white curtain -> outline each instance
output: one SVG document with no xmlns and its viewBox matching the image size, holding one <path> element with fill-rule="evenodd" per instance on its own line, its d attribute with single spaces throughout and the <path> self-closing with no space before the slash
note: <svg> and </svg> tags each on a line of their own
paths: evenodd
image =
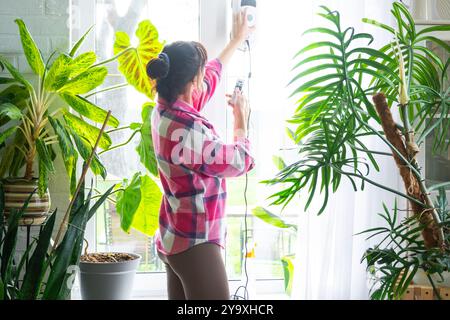
<svg viewBox="0 0 450 320">
<path fill-rule="evenodd" d="M 295 266 L 293 293 L 292 298 L 297 299 L 367 299 L 369 295 L 369 285 L 367 280 L 366 265 L 360 261 L 365 250 L 373 244 L 365 240 L 365 236 L 355 234 L 369 228 L 379 226 L 383 221 L 376 215 L 383 210 L 382 203 L 386 203 L 389 209 L 393 207 L 394 195 L 367 184 L 364 191 L 355 193 L 350 184 L 343 180 L 338 192 L 331 195 L 326 211 L 320 216 L 315 215 L 321 205 L 320 199 L 316 200 L 307 212 L 302 212 L 299 219 L 299 232 Z M 392 25 L 390 11 L 393 0 L 332 0 L 330 1 L 313 1 L 310 9 L 317 12 L 319 4 L 325 4 L 331 9 L 340 10 L 343 26 L 354 26 L 358 32 L 368 32 L 375 36 L 374 48 L 378 48 L 392 40 L 390 35 L 360 21 L 364 16 Z M 382 169 L 380 173 L 373 171 L 368 177 L 382 184 L 396 189 L 400 187 L 397 169 L 392 158 L 378 157 L 379 164 Z M 367 144 L 370 149 L 388 152 L 387 147 L 376 138 L 367 139 Z M 304 27 L 319 26 L 323 24 L 323 19 L 314 15 L 312 19 L 312 24 Z M 302 211 L 303 205 L 298 207 Z"/>
</svg>

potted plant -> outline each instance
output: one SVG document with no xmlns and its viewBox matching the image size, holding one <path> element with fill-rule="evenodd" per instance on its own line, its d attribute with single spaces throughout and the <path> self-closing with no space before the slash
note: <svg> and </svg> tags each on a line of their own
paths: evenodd
<svg viewBox="0 0 450 320">
<path fill-rule="evenodd" d="M 0 64 L 9 71 L 10 77 L 0 79 L 0 84 L 10 85 L 0 92 L 0 125 L 2 129 L 0 136 L 0 149 L 1 153 L 0 178 L 5 178 L 4 183 L 6 202 L 5 212 L 20 208 L 30 192 L 37 188 L 38 192 L 32 197 L 25 216 L 41 216 L 48 212 L 50 205 L 50 196 L 47 188 L 49 175 L 55 171 L 54 161 L 57 153 L 61 154 L 69 178 L 71 195 L 75 192 L 77 164 L 79 156 L 86 160 L 91 151 L 99 130 L 93 123 L 103 123 L 107 112 L 84 97 L 102 84 L 107 74 L 107 68 L 96 63 L 96 56 L 94 52 L 77 53 L 80 46 L 86 35 L 79 40 L 68 53 L 54 51 L 45 61 L 22 19 L 15 20 L 18 26 L 24 54 L 32 71 L 35 75 L 31 82 L 22 74 L 4 57 L 0 56 Z M 91 164 L 92 171 L 97 175 L 106 176 L 106 171 L 96 154 Z M 99 143 L 99 148 L 108 149 L 111 145 L 111 140 L 107 133 L 103 133 Z M 112 115 L 108 122 L 108 126 L 117 127 L 119 123 Z"/>
<path fill-rule="evenodd" d="M 7 300 L 20 299 L 24 300 L 51 299 L 69 299 L 74 275 L 80 259 L 86 225 L 90 218 L 94 215 L 96 211 L 113 191 L 113 186 L 108 190 L 91 206 L 92 194 L 92 186 L 89 194 L 85 197 L 84 179 L 90 163 L 94 157 L 95 150 L 106 125 L 105 121 L 97 140 L 85 164 L 74 195 L 66 212 L 65 216 L 69 222 L 61 242 L 55 241 L 52 245 L 51 241 L 57 214 L 56 210 L 49 216 L 36 239 L 27 246 L 18 264 L 15 258 L 15 251 L 17 246 L 18 230 L 22 216 L 27 212 L 27 208 L 37 189 L 31 192 L 21 208 L 10 210 L 6 224 L 4 217 L 6 201 L 2 183 L 0 183 L 0 247 L 1 251 L 0 264 L 0 300 Z M 58 235 L 62 234 L 63 224 L 58 229 Z M 109 113 L 105 119 L 109 119 Z"/>
<path fill-rule="evenodd" d="M 306 196 L 306 209 L 320 193 L 323 201 L 319 214 L 324 211 L 331 193 L 338 189 L 343 178 L 349 179 L 356 192 L 360 181 L 362 190 L 366 182 L 406 200 L 411 213 L 406 220 L 399 221 L 397 207 L 389 211 L 386 206 L 382 215 L 388 226 L 367 230 L 370 236 L 383 235 L 383 241 L 367 251 L 363 258 L 376 281 L 371 294 L 372 299 L 400 299 L 419 270 L 423 270 L 438 296 L 434 275 L 441 278 L 447 275 L 450 268 L 450 217 L 443 187 L 448 186 L 450 182 L 431 186 L 425 185 L 423 175 L 416 159 L 419 147 L 430 134 L 435 134 L 434 150 L 449 148 L 445 138 L 449 125 L 450 91 L 445 81 L 450 62 L 444 61 L 422 44 L 429 40 L 449 52 L 448 44 L 432 36 L 431 31 L 450 31 L 450 26 L 432 26 L 419 31 L 406 7 L 401 2 L 394 2 L 391 12 L 397 24 L 397 29 L 369 19 L 362 20 L 385 29 L 394 36 L 397 43 L 389 43 L 379 50 L 368 47 L 374 38 L 370 34 L 357 32 L 353 27 L 342 27 L 339 12 L 323 7 L 320 15 L 328 22 L 329 26 L 310 29 L 305 33 L 320 33 L 326 36 L 326 40 L 310 44 L 299 51 L 297 57 L 309 54 L 298 62 L 295 68 L 303 68 L 290 83 L 299 83 L 293 94 L 299 96 L 298 107 L 290 123 L 296 127 L 290 131 L 292 140 L 299 145 L 299 160 L 284 167 L 275 178 L 265 181 L 268 185 L 278 184 L 283 188 L 272 196 L 274 205 L 287 205 L 295 195 Z M 398 166 L 400 175 L 405 185 L 405 191 L 391 188 L 367 177 L 368 169 L 384 172 L 373 155 L 391 157 Z M 391 149 L 390 153 L 371 150 L 364 143 L 362 136 L 370 136 L 380 140 Z M 401 123 L 394 121 L 390 109 L 397 108 L 401 116 Z M 435 202 L 431 199 L 430 192 L 440 189 L 440 193 Z M 316 49 L 324 51 L 316 54 L 309 53 Z M 380 125 L 382 129 L 375 127 L 373 123 Z"/>
<path fill-rule="evenodd" d="M 128 83 L 138 91 L 146 95 L 149 101 L 142 106 L 142 123 L 136 123 L 114 130 L 129 130 L 132 138 L 135 134 L 140 133 L 140 141 L 136 149 L 141 161 L 150 174 L 157 177 L 158 173 L 151 135 L 151 114 L 154 104 L 154 81 L 149 79 L 146 73 L 146 63 L 161 52 L 163 45 L 158 39 L 158 32 L 154 25 L 147 19 L 139 23 L 136 33 L 139 43 L 136 48 L 131 46 L 129 37 L 125 32 L 117 31 L 114 46 L 115 57 L 106 62 L 117 59 L 119 64 L 119 70 L 125 77 Z M 98 252 L 90 253 L 86 252 L 81 258 L 80 269 L 80 284 L 82 299 L 130 299 L 132 291 L 134 276 L 140 261 L 140 256 L 132 253 L 114 252 Z M 129 232 L 133 228 L 149 236 L 153 236 L 158 227 L 159 206 L 162 198 L 162 194 L 158 185 L 149 175 L 136 172 L 131 179 L 124 179 L 121 183 L 117 184 L 113 193 L 117 212 L 120 216 L 121 226 L 124 232 Z M 117 144 L 118 148 L 125 144 Z M 115 147 L 111 147 L 108 151 Z"/>
<path fill-rule="evenodd" d="M 70 189 L 73 202 L 77 191 L 76 176 L 77 163 L 79 156 L 85 160 L 92 154 L 88 166 L 94 174 L 106 178 L 107 171 L 98 155 L 126 144 L 138 133 L 141 138 L 137 151 L 142 162 L 151 174 L 157 176 L 156 163 L 151 139 L 150 118 L 153 102 L 146 103 L 142 108 L 143 123 L 133 123 L 120 128 L 118 120 L 87 99 L 99 92 L 114 90 L 116 86 L 95 91 L 103 82 L 108 70 L 103 65 L 118 59 L 121 70 L 130 84 L 153 99 L 152 83 L 145 74 L 145 62 L 157 55 L 163 47 L 158 41 L 156 28 L 147 20 L 140 23 L 137 33 L 141 42 L 137 48 L 131 47 L 128 36 L 124 33 L 118 32 L 115 47 L 115 56 L 102 62 L 95 63 L 96 57 L 92 51 L 77 55 L 78 49 L 90 30 L 73 46 L 69 53 L 53 53 L 45 63 L 31 36 L 22 20 L 17 19 L 24 52 L 31 68 L 37 75 L 37 85 L 33 86 L 20 72 L 4 58 L 0 56 L 0 67 L 9 70 L 11 78 L 0 78 L 0 84 L 10 85 L 0 93 L 0 125 L 2 129 L 0 136 L 1 165 L 0 177 L 10 176 L 3 181 L 5 193 L 5 213 L 14 212 L 19 209 L 25 210 L 20 218 L 33 214 L 33 218 L 46 213 L 49 208 L 49 200 L 40 212 L 32 212 L 29 205 L 25 206 L 23 201 L 41 203 L 49 199 L 47 188 L 48 174 L 54 171 L 53 163 L 56 153 L 61 153 L 70 182 Z M 131 226 L 151 236 L 156 231 L 159 205 L 161 198 L 161 193 L 157 184 L 149 176 L 136 173 L 129 184 L 127 178 L 112 191 L 108 193 L 107 199 L 117 194 L 118 211 L 121 216 L 122 228 L 128 232 Z M 113 145 L 107 130 L 101 130 L 89 122 L 103 123 L 112 127 L 111 131 L 118 130 L 131 130 L 130 137 L 127 142 Z M 66 214 L 55 239 L 56 244 L 62 238 L 66 228 L 70 228 L 70 215 Z M 103 149 L 99 154 L 93 151 L 98 136 L 97 146 Z M 18 187 L 23 191 L 19 200 L 14 193 Z M 84 255 L 83 260 L 93 263 L 89 255 Z M 121 255 L 138 259 L 136 255 L 129 253 Z M 55 109 L 51 103 L 55 101 L 60 102 Z M 38 192 L 27 198 L 36 187 Z M 138 263 L 133 261 L 134 273 Z M 94 256 L 100 262 L 99 253 Z M 138 70 L 131 70 L 130 67 L 136 66 Z M 92 196 L 103 199 L 104 195 Z M 53 149 L 57 144 L 60 149 Z M 33 172 L 38 167 L 37 175 Z"/>
</svg>

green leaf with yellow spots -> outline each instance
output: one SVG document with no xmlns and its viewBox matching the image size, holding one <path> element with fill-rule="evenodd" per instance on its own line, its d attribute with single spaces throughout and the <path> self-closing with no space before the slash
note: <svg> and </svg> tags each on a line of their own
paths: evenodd
<svg viewBox="0 0 450 320">
<path fill-rule="evenodd" d="M 149 78 L 146 71 L 146 66 L 149 61 L 159 55 L 163 47 L 164 43 L 160 42 L 158 32 L 155 26 L 148 20 L 141 21 L 135 33 L 140 42 L 137 47 L 131 47 L 130 37 L 125 32 L 119 31 L 115 33 L 114 54 L 117 55 L 121 54 L 118 58 L 119 70 L 125 77 L 128 83 L 134 87 L 140 92 L 144 94 L 152 100 L 154 97 L 154 91 L 155 81 Z"/>
</svg>

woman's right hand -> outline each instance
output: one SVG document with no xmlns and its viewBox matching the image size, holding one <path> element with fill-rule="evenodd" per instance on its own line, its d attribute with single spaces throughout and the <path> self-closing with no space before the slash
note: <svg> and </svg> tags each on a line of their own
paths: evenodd
<svg viewBox="0 0 450 320">
<path fill-rule="evenodd" d="M 244 42 L 247 39 L 250 34 L 254 32 L 256 28 L 255 26 L 251 27 L 248 26 L 247 13 L 247 8 L 239 13 L 235 13 L 233 16 L 233 24 L 231 41 L 238 41 L 236 42 L 240 43 Z"/>
<path fill-rule="evenodd" d="M 246 97 L 242 94 L 240 90 L 235 89 L 235 99 L 233 99 L 233 96 L 229 94 L 226 95 L 228 99 L 228 104 L 233 108 L 234 122 L 235 135 L 241 136 L 246 136 L 247 130 L 247 124 L 250 112 L 248 104 Z M 242 131 L 240 133 L 235 131 Z"/>
</svg>

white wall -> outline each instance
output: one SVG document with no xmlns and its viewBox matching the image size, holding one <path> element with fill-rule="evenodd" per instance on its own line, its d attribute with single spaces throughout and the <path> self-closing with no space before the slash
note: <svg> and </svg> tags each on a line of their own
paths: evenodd
<svg viewBox="0 0 450 320">
<path fill-rule="evenodd" d="M 22 18 L 27 26 L 42 53 L 44 60 L 48 58 L 51 52 L 58 50 L 67 51 L 69 44 L 69 4 L 70 0 L 0 0 L 0 55 L 4 56 L 17 68 L 31 80 L 33 77 L 32 72 L 28 65 L 21 46 L 18 28 L 14 20 L 18 18 Z M 63 164 L 59 155 L 56 164 L 56 174 L 50 177 L 50 190 L 53 209 L 57 207 L 59 213 L 58 217 L 60 221 L 67 206 L 69 194 L 67 178 Z M 24 246 L 24 241 L 26 234 L 24 227 L 19 236 L 22 240 L 19 245 L 19 252 Z M 33 234 L 38 231 L 38 228 L 33 228 Z M 2 75 L 6 74 L 5 70 Z"/>
</svg>

